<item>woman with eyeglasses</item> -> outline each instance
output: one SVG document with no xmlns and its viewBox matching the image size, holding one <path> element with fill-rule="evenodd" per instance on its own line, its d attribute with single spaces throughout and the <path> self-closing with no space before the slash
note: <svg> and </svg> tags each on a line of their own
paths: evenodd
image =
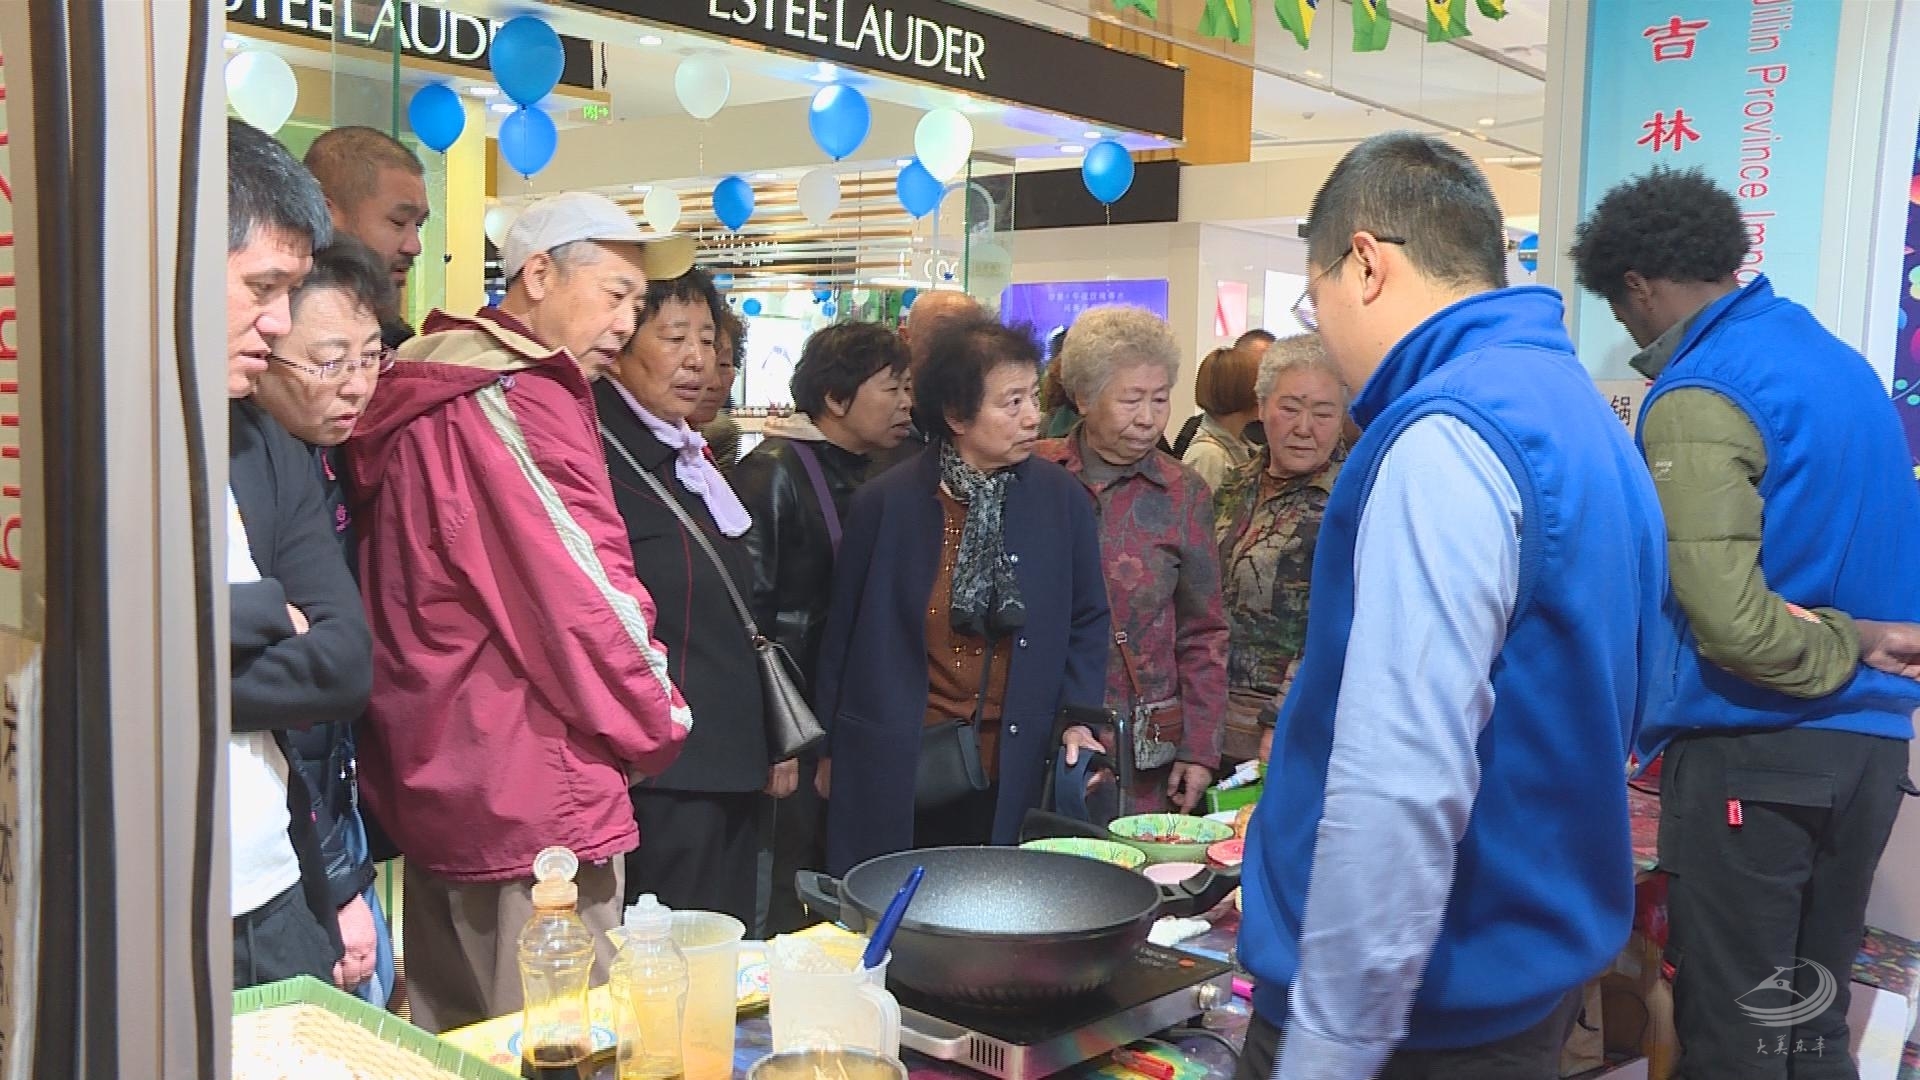
<svg viewBox="0 0 1920 1080">
<path fill-rule="evenodd" d="M 396 300 L 388 272 L 371 252 L 356 241 L 337 235 L 332 244 L 314 254 L 312 268 L 290 297 L 290 330 L 273 341 L 268 370 L 260 374 L 253 399 L 311 451 L 326 494 L 331 521 L 350 571 L 359 571 L 338 452 L 373 395 L 379 375 L 392 366 L 393 352 L 382 344 L 381 319 L 391 314 Z M 350 723 L 322 724 L 291 734 L 293 761 L 313 796 L 315 823 L 346 950 L 333 975 L 337 986 L 384 1006 L 394 983 L 392 941 L 372 886 L 374 875 L 366 830 L 358 809 L 354 739 Z"/>
</svg>

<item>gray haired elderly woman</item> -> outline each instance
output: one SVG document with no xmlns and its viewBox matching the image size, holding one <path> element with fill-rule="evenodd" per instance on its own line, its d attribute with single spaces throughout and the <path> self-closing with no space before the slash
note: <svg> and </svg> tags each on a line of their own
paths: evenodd
<svg viewBox="0 0 1920 1080">
<path fill-rule="evenodd" d="M 1271 725 L 1304 645 L 1311 574 L 1320 523 L 1343 458 L 1342 437 L 1350 392 L 1316 335 L 1301 335 L 1276 341 L 1262 360 L 1255 386 L 1268 441 L 1265 453 L 1231 473 L 1215 495 L 1224 606 L 1231 629 L 1226 757 L 1238 759 L 1267 754 L 1272 734 Z"/>
<path fill-rule="evenodd" d="M 1134 307 L 1102 307 L 1085 312 L 1073 323 L 1058 359 L 1063 387 L 1082 412 L 1081 422 L 1067 437 L 1041 443 L 1035 454 L 1060 463 L 1083 482 L 1099 506 L 1100 538 L 1114 633 L 1105 704 L 1125 717 L 1121 772 L 1129 782 L 1111 811 L 1118 814 L 1194 808 L 1219 767 L 1225 702 L 1228 631 L 1222 614 L 1211 493 L 1199 475 L 1157 448 L 1169 416 L 1171 388 L 1179 368 L 1180 350 L 1165 321 Z"/>
</svg>

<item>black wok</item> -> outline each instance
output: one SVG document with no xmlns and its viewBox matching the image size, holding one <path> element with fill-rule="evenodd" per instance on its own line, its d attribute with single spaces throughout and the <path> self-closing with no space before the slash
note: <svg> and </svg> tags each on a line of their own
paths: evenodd
<svg viewBox="0 0 1920 1080">
<path fill-rule="evenodd" d="M 1062 1000 L 1098 989 L 1144 944 L 1156 916 L 1208 908 L 1237 883 L 1227 875 L 1204 873 L 1177 886 L 1160 887 L 1134 871 L 1079 856 L 1008 847 L 956 847 L 905 851 L 877 857 L 855 867 L 842 882 L 809 870 L 795 875 L 800 898 L 815 912 L 863 933 L 875 923 L 915 864 L 926 866 L 926 875 L 892 942 L 889 981 L 936 998 L 973 1006 L 999 1008 Z"/>
</svg>

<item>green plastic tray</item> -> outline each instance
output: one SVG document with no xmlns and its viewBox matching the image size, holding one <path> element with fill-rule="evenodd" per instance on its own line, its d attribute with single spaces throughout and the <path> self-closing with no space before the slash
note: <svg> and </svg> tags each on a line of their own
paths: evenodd
<svg viewBox="0 0 1920 1080">
<path fill-rule="evenodd" d="M 240 1015 L 299 1003 L 321 1008 L 351 1022 L 384 1041 L 423 1058 L 436 1067 L 463 1080 L 520 1080 L 517 1076 L 485 1062 L 413 1026 L 394 1015 L 307 975 L 234 992 L 233 1015 Z"/>
</svg>

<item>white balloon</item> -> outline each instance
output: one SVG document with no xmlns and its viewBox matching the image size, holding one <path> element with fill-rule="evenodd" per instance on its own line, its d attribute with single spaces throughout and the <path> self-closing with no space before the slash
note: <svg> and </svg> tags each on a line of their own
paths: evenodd
<svg viewBox="0 0 1920 1080">
<path fill-rule="evenodd" d="M 674 77 L 674 85 L 677 98 L 684 109 L 696 119 L 707 120 L 717 114 L 724 106 L 730 94 L 730 74 L 724 63 L 710 56 L 696 55 L 687 58 L 679 64 Z"/>
<path fill-rule="evenodd" d="M 970 157 L 974 141 L 974 132 L 966 116 L 954 109 L 943 108 L 927 113 L 916 126 L 914 142 L 915 152 L 924 168 L 937 180 L 944 184 L 958 176 Z"/>
<path fill-rule="evenodd" d="M 797 200 L 804 217 L 815 226 L 825 226 L 837 211 L 842 197 L 841 183 L 837 174 L 828 168 L 816 168 L 804 174 L 797 185 Z"/>
<path fill-rule="evenodd" d="M 863 288 L 856 288 L 851 291 L 850 298 L 853 304 L 857 307 L 866 305 L 871 298 L 871 294 L 870 290 Z"/>
<path fill-rule="evenodd" d="M 504 239 L 518 215 L 517 209 L 502 205 L 489 208 L 485 213 L 483 219 L 483 232 L 496 248 L 504 247 Z"/>
<path fill-rule="evenodd" d="M 667 235 L 673 232 L 681 216 L 681 200 L 674 190 L 663 185 L 655 185 L 649 191 L 643 203 L 643 214 L 649 226 L 659 235 Z"/>
<path fill-rule="evenodd" d="M 298 96 L 298 85 L 294 73 L 284 59 L 273 53 L 262 51 L 244 51 L 235 56 L 225 67 L 225 80 L 229 103 L 244 122 L 268 134 L 275 134 L 292 115 Z"/>
<path fill-rule="evenodd" d="M 789 318 L 798 319 L 810 319 L 817 313 L 811 289 L 801 289 L 788 292 L 781 305 L 781 314 Z"/>
</svg>

